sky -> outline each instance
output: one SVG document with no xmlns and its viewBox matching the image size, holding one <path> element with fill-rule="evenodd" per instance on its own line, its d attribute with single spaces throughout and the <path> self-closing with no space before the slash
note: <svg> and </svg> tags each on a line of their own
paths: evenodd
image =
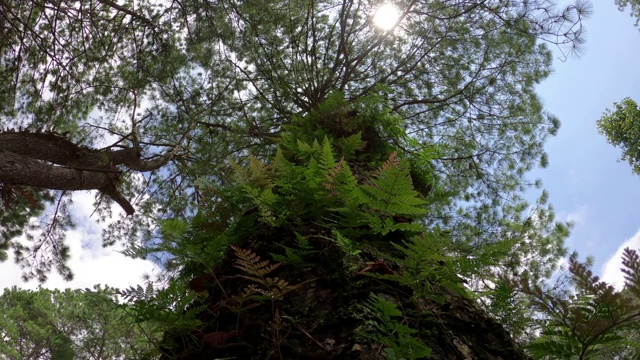
<svg viewBox="0 0 640 360">
<path fill-rule="evenodd" d="M 104 284 L 122 289 L 143 283 L 145 274 L 152 274 L 156 268 L 153 263 L 145 260 L 128 258 L 119 252 L 122 248 L 117 246 L 106 248 L 102 248 L 102 230 L 109 223 L 97 223 L 95 218 L 88 218 L 94 209 L 92 205 L 94 201 L 93 193 L 85 192 L 75 192 L 73 196 L 74 201 L 69 209 L 76 227 L 67 233 L 65 241 L 70 247 L 70 260 L 68 264 L 74 274 L 74 279 L 68 282 L 55 272 L 50 273 L 48 281 L 41 285 L 47 288 L 73 288 L 92 289 L 94 284 Z M 40 284 L 34 280 L 25 283 L 21 278 L 22 271 L 13 261 L 12 257 L 7 261 L 0 264 L 0 289 L 15 286 L 28 289 L 36 289 Z M 113 207 L 114 215 L 119 216 L 122 211 L 117 205 Z"/>
<path fill-rule="evenodd" d="M 586 22 L 587 40 L 580 58 L 570 57 L 564 62 L 554 58 L 554 73 L 537 88 L 547 111 L 559 117 L 563 124 L 557 136 L 549 139 L 546 146 L 550 161 L 547 169 L 535 171 L 532 175 L 542 180 L 550 195 L 549 200 L 554 207 L 559 220 L 569 220 L 575 223 L 571 235 L 566 244 L 570 251 L 577 250 L 583 260 L 586 256 L 594 256 L 594 272 L 601 275 L 604 280 L 622 285 L 623 279 L 619 269 L 621 265 L 620 257 L 624 247 L 640 248 L 640 182 L 640 176 L 633 174 L 627 162 L 618 162 L 622 151 L 607 143 L 605 137 L 598 133 L 596 122 L 607 108 L 627 97 L 640 101 L 640 31 L 634 26 L 635 20 L 626 12 L 619 12 L 613 0 L 593 1 L 593 13 Z"/>
<path fill-rule="evenodd" d="M 640 248 L 640 176 L 632 174 L 630 165 L 618 161 L 621 151 L 608 144 L 603 136 L 598 133 L 596 122 L 605 110 L 627 96 L 640 102 L 640 31 L 634 26 L 635 20 L 625 13 L 619 11 L 612 0 L 594 1 L 593 14 L 586 22 L 587 40 L 580 58 L 570 57 L 564 62 L 557 57 L 554 61 L 554 73 L 539 86 L 538 91 L 547 111 L 559 117 L 563 124 L 557 136 L 552 138 L 545 144 L 550 159 L 548 168 L 535 171 L 529 176 L 542 179 L 544 188 L 548 190 L 559 221 L 573 221 L 574 227 L 566 244 L 570 251 L 577 250 L 582 258 L 592 255 L 595 259 L 594 270 L 607 281 L 621 285 L 624 280 L 619 270 L 623 247 Z M 72 282 L 66 282 L 54 272 L 43 286 L 50 288 L 90 288 L 97 283 L 123 288 L 143 282 L 143 275 L 154 272 L 155 266 L 149 261 L 130 259 L 118 252 L 118 248 L 102 248 L 100 235 L 105 224 L 98 224 L 87 216 L 92 213 L 93 196 L 88 193 L 74 194 L 74 203 L 70 209 L 78 227 L 68 233 L 67 243 L 71 246 L 71 259 L 69 263 L 76 276 Z M 24 288 L 38 288 L 36 281 L 25 283 L 20 279 L 21 271 L 11 260 L 0 264 L 0 289 L 14 285 Z"/>
</svg>

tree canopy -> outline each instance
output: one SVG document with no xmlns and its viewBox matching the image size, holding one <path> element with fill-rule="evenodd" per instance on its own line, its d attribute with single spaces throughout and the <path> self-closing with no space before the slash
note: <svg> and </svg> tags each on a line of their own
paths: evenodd
<svg viewBox="0 0 640 360">
<path fill-rule="evenodd" d="M 53 359 L 58 360 L 83 359 L 150 358 L 154 356 L 154 347 L 161 334 L 150 324 L 137 323 L 129 314 L 126 305 L 117 304 L 116 289 L 96 287 L 92 290 L 56 290 L 40 289 L 36 291 L 13 288 L 5 290 L 0 297 L 0 353 L 4 359 Z"/>
<path fill-rule="evenodd" d="M 627 161 L 631 166 L 633 172 L 640 175 L 640 110 L 636 102 L 629 98 L 625 98 L 619 103 L 614 104 L 615 110 L 607 110 L 598 121 L 598 126 L 600 133 L 605 135 L 608 141 L 613 145 L 622 149 L 623 153 L 621 159 Z"/>
<path fill-rule="evenodd" d="M 640 22 L 640 3 L 636 0 L 615 0 L 615 4 L 618 6 L 619 10 L 623 11 L 628 8 L 630 11 L 630 16 L 636 18 L 636 27 Z"/>
<path fill-rule="evenodd" d="M 372 18 L 379 2 L 366 0 L 322 1 L 252 1 L 96 2 L 0 0 L 0 180 L 2 193 L 0 256 L 12 250 L 27 279 L 45 280 L 52 268 L 71 279 L 64 233 L 73 225 L 68 208 L 75 190 L 96 190 L 96 212 L 102 220 L 112 216 L 113 201 L 125 212 L 104 234 L 104 246 L 126 242 L 128 255 L 138 257 L 162 256 L 165 286 L 128 288 L 117 293 L 130 301 L 135 319 L 163 325 L 162 358 L 233 356 L 244 358 L 419 358 L 450 353 L 488 358 L 526 359 L 495 317 L 519 336 L 529 311 L 525 297 L 506 297 L 521 278 L 534 283 L 550 275 L 562 255 L 569 224 L 558 223 L 543 191 L 535 205 L 524 200 L 524 192 L 541 183 L 527 178 L 528 170 L 548 163 L 542 144 L 559 129 L 559 119 L 545 112 L 534 87 L 550 74 L 552 44 L 567 54 L 582 44 L 582 21 L 591 9 L 584 2 L 557 9 L 551 1 L 412 0 L 398 5 L 398 18 L 389 30 L 376 27 Z M 494 317 L 477 307 L 482 302 Z"/>
<path fill-rule="evenodd" d="M 403 119 L 408 140 L 399 151 L 412 154 L 437 149 L 437 156 L 419 166 L 436 169 L 436 177 L 428 181 L 454 195 L 450 202 L 432 209 L 431 225 L 450 228 L 463 251 L 476 252 L 519 231 L 521 238 L 542 235 L 559 252 L 556 230 L 538 231 L 554 219 L 544 204 L 522 217 L 528 206 L 518 194 L 530 184 L 523 175 L 536 164 L 547 164 L 542 144 L 559 126 L 558 120 L 543 112 L 533 87 L 548 75 L 551 56 L 543 43 L 548 41 L 569 50 L 581 42 L 582 19 L 588 8 L 580 4 L 553 13 L 545 1 L 534 7 L 527 1 L 493 2 L 413 1 L 400 7 L 400 18 L 394 28 L 384 32 L 371 24 L 375 3 L 366 1 L 318 2 L 297 1 L 256 3 L 226 1 L 216 5 L 207 2 L 139 3 L 132 7 L 101 0 L 84 6 L 71 2 L 18 2 L 3 2 L 2 95 L 2 120 L 7 130 L 2 182 L 6 201 L 4 214 L 12 223 L 3 233 L 3 249 L 13 248 L 18 260 L 25 266 L 26 276 L 44 279 L 52 266 L 69 278 L 72 272 L 64 265 L 66 254 L 62 230 L 71 223 L 66 208 L 72 189 L 98 189 L 98 213 L 108 217 L 110 200 L 118 202 L 129 215 L 105 233 L 105 244 L 128 238 L 136 247 L 154 239 L 155 219 L 192 216 L 202 198 L 197 184 L 203 180 L 224 184 L 230 172 L 230 160 L 242 162 L 249 153 L 262 159 L 272 155 L 276 139 L 294 115 L 308 114 L 337 90 L 351 103 L 372 94 L 383 94 L 389 109 Z M 55 211 L 42 231 L 30 231 L 30 246 L 14 241 L 31 217 L 40 213 L 43 200 L 56 201 Z M 379 133 L 382 141 L 394 141 L 392 134 Z M 519 252 L 527 253 L 526 244 L 520 242 Z M 543 262 L 533 267 L 545 273 Z M 536 212 L 537 221 L 527 221 Z"/>
</svg>

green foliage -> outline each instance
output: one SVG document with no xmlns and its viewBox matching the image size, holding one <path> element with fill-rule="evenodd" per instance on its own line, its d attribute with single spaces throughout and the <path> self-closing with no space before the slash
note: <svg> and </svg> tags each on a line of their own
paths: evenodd
<svg viewBox="0 0 640 360">
<path fill-rule="evenodd" d="M 374 232 L 384 235 L 391 231 L 400 230 L 419 231 L 421 226 L 417 224 L 396 223 L 390 218 L 383 215 L 395 216 L 418 217 L 423 215 L 427 212 L 425 208 L 426 202 L 420 198 L 418 192 L 414 190 L 407 163 L 401 164 L 396 157 L 397 153 L 392 153 L 376 174 L 370 179 L 371 183 L 360 187 L 356 195 L 365 208 L 370 209 L 368 213 L 372 215 L 363 220 L 370 224 Z"/>
<path fill-rule="evenodd" d="M 606 111 L 598 122 L 598 126 L 600 133 L 605 135 L 609 143 L 622 149 L 623 153 L 621 159 L 627 161 L 631 166 L 633 172 L 640 175 L 640 110 L 636 102 L 629 98 L 625 98 L 619 103 L 614 104 L 615 109 Z"/>
<path fill-rule="evenodd" d="M 35 359 L 46 358 L 63 360 L 70 359 L 102 359 L 125 358 L 148 359 L 158 355 L 154 348 L 162 335 L 162 329 L 147 322 L 139 322 L 130 316 L 131 308 L 126 304 L 118 304 L 116 289 L 96 287 L 92 290 L 50 290 L 41 288 L 37 291 L 21 290 L 16 288 L 6 289 L 0 297 L 0 356 L 4 359 Z"/>
<path fill-rule="evenodd" d="M 107 0 L 80 7 L 64 0 L 46 5 L 10 0 L 0 10 L 0 26 L 6 40 L 0 46 L 0 119 L 3 125 L 54 126 L 70 138 L 89 147 L 102 147 L 101 139 L 117 137 L 107 148 L 128 147 L 149 160 L 171 159 L 140 181 L 139 168 L 123 166 L 123 195 L 140 199 L 134 216 L 116 222 L 105 233 L 106 246 L 130 238 L 129 256 L 166 255 L 166 288 L 139 287 L 121 291 L 137 320 L 165 326 L 172 323 L 181 336 L 191 337 L 193 327 L 239 323 L 238 311 L 214 324 L 199 324 L 197 315 L 208 300 L 207 316 L 215 317 L 239 291 L 255 308 L 293 294 L 287 277 L 294 273 L 314 283 L 319 276 L 350 291 L 368 281 L 392 293 L 390 282 L 413 293 L 408 302 L 442 298 L 452 289 L 461 294 L 459 275 L 481 290 L 501 272 L 517 280 L 523 267 L 534 281 L 548 275 L 565 251 L 562 244 L 569 227 L 555 222 L 553 211 L 543 198 L 531 208 L 522 195 L 531 184 L 524 174 L 538 164 L 546 165 L 543 142 L 559 128 L 559 120 L 544 112 L 534 87 L 550 73 L 551 53 L 539 39 L 570 46 L 580 43 L 581 21 L 588 9 L 583 3 L 556 10 L 550 0 L 480 2 L 416 1 L 404 4 L 402 21 L 390 32 L 370 27 L 371 1 L 277 1 L 255 2 L 223 0 L 215 6 L 201 1 L 160 2 L 144 1 L 116 6 Z M 44 245 L 24 249 L 16 239 L 31 216 L 40 214 L 25 203 L 3 212 L 0 219 L 14 221 L 0 240 L 0 252 L 13 247 L 23 262 L 41 279 L 54 266 L 69 277 L 63 250 L 50 257 L 30 256 Z M 398 308 L 373 298 L 365 307 L 377 317 L 388 357 L 409 358 L 422 352 L 409 323 L 397 322 Z M 287 313 L 270 309 L 272 355 L 280 353 L 286 320 L 302 325 Z M 41 244 L 64 250 L 63 231 L 71 225 L 63 215 Z M 251 283 L 233 287 L 215 275 L 219 269 L 230 271 L 232 279 Z M 309 274 L 314 264 L 329 258 L 330 275 Z M 494 288 L 495 312 L 504 311 L 505 288 Z M 111 215 L 108 201 L 96 204 L 102 219 Z M 236 246 L 235 256 L 238 262 L 230 260 L 229 244 Z M 97 109 L 100 115 L 87 122 L 88 114 Z M 413 353 L 402 353 L 406 342 Z M 203 286 L 193 284 L 204 276 Z M 271 253 L 277 263 L 265 259 Z"/>
<path fill-rule="evenodd" d="M 479 298 L 489 303 L 485 305 L 487 309 L 501 324 L 507 328 L 512 336 L 522 342 L 527 342 L 533 337 L 537 337 L 536 331 L 537 327 L 534 319 L 536 315 L 534 311 L 530 308 L 527 299 L 511 284 L 503 279 L 497 278 L 493 287 L 485 292 L 485 297 Z"/>
<path fill-rule="evenodd" d="M 130 147 L 146 159 L 158 160 L 172 155 L 161 171 L 153 171 L 140 182 L 139 169 L 123 166 L 123 196 L 140 200 L 134 205 L 138 215 L 117 221 L 105 233 L 105 245 L 128 239 L 132 252 L 156 242 L 158 222 L 175 218 L 187 220 L 213 199 L 201 188 L 212 185 L 219 190 L 232 183 L 233 163 L 243 164 L 249 152 L 260 162 L 271 163 L 281 135 L 287 161 L 297 162 L 285 152 L 330 138 L 336 162 L 347 161 L 353 173 L 363 166 L 380 167 L 393 151 L 411 167 L 411 177 L 418 193 L 448 201 L 435 201 L 429 209 L 429 226 L 457 229 L 450 236 L 460 247 L 454 251 L 482 250 L 512 232 L 501 225 L 515 223 L 519 214 L 509 208 L 529 186 L 524 174 L 539 163 L 545 164 L 543 141 L 558 130 L 559 120 L 545 113 L 534 89 L 549 73 L 552 55 L 540 39 L 569 48 L 581 42 L 581 22 L 589 9 L 583 2 L 555 10 L 552 0 L 506 1 L 488 5 L 479 2 L 417 1 L 405 4 L 403 19 L 393 31 L 383 32 L 371 25 L 370 16 L 377 4 L 371 1 L 269 2 L 261 3 L 225 0 L 217 6 L 193 0 L 161 3 L 145 0 L 114 7 L 112 2 L 97 2 L 78 10 L 75 2 L 66 0 L 47 5 L 9 0 L 1 14 L 5 41 L 0 47 L 0 122 L 5 126 L 52 127 L 86 147 Z M 28 264 L 31 253 L 48 246 L 62 248 L 62 237 L 43 237 L 45 246 L 20 249 L 16 239 L 29 217 L 40 214 L 23 205 L 12 209 L 16 223 L 0 244 L 1 248 L 19 247 L 29 268 L 40 262 L 64 263 L 64 256 L 43 256 Z M 111 216 L 109 201 L 96 201 L 100 218 Z M 287 216 L 261 214 L 265 220 L 287 223 Z M 32 275 L 36 277 L 59 266 L 68 277 L 71 273 L 58 263 Z M 384 218 L 377 226 L 380 232 L 393 231 Z M 269 202 L 269 192 L 263 189 L 261 202 Z M 100 141 L 115 136 L 111 145 Z M 64 231 L 66 222 L 53 223 Z M 502 261 L 495 252 L 494 264 Z M 87 121 L 91 111 L 98 114 Z"/>
<path fill-rule="evenodd" d="M 216 213 L 203 209 L 189 221 L 176 219 L 160 221 L 160 240 L 155 243 L 144 246 L 132 246 L 124 251 L 125 255 L 135 258 L 154 258 L 158 261 L 163 263 L 165 271 L 162 276 L 171 282 L 174 277 L 179 281 L 186 282 L 190 279 L 180 278 L 179 274 L 186 271 L 190 274 L 199 273 L 204 271 L 209 272 L 224 258 L 226 250 L 230 243 L 230 235 L 234 229 L 239 229 L 243 232 L 250 232 L 251 228 L 244 227 L 242 220 L 232 229 L 226 228 L 230 221 L 230 214 L 228 206 L 233 206 L 229 201 L 217 207 Z M 145 289 L 152 292 L 153 288 L 144 287 L 135 291 L 136 297 L 143 299 L 147 297 L 140 289 Z M 179 291 L 181 285 L 176 285 L 175 291 Z"/>
<path fill-rule="evenodd" d="M 386 261 L 399 267 L 400 271 L 391 273 L 384 273 L 366 272 L 368 276 L 378 279 L 390 280 L 413 290 L 417 297 L 425 299 L 432 299 L 438 302 L 443 302 L 446 298 L 434 290 L 434 287 L 444 288 L 448 290 L 462 294 L 466 294 L 466 290 L 452 263 L 458 261 L 455 257 L 445 254 L 444 250 L 450 242 L 447 238 L 437 233 L 426 232 L 399 243 L 392 243 L 393 251 L 388 250 L 377 254 Z"/>
<path fill-rule="evenodd" d="M 333 238 L 342 251 L 343 251 L 347 254 L 352 256 L 356 256 L 362 252 L 359 246 L 351 240 L 342 235 L 341 233 L 336 230 L 332 230 Z"/>
<path fill-rule="evenodd" d="M 382 353 L 386 359 L 400 360 L 403 359 L 420 359 L 425 358 L 431 355 L 431 350 L 423 344 L 420 340 L 412 337 L 417 331 L 403 324 L 403 320 L 398 319 L 404 316 L 396 304 L 376 294 L 371 294 L 368 300 L 361 305 L 361 309 L 365 311 L 362 316 L 366 319 L 361 335 L 367 337 L 386 346 Z"/>
<path fill-rule="evenodd" d="M 640 23 L 640 3 L 636 0 L 615 0 L 615 3 L 618 7 L 620 11 L 623 11 L 627 9 L 625 8 L 630 8 L 630 16 L 636 18 L 636 25 L 637 27 Z"/>
<path fill-rule="evenodd" d="M 296 240 L 294 247 L 291 247 L 281 244 L 278 245 L 286 252 L 284 254 L 280 254 L 272 253 L 271 255 L 274 260 L 281 263 L 294 265 L 301 266 L 305 264 L 304 257 L 312 254 L 316 252 L 315 248 L 311 245 L 308 238 L 296 232 L 295 234 Z"/>
<path fill-rule="evenodd" d="M 164 243 L 175 243 L 176 250 L 163 246 L 172 254 L 171 264 L 176 266 L 181 281 L 217 273 L 226 266 L 225 257 L 212 256 L 204 250 L 198 255 L 184 250 L 213 245 L 222 254 L 221 243 L 230 244 L 234 258 L 233 267 L 239 271 L 234 277 L 244 282 L 239 292 L 233 289 L 223 291 L 217 305 L 234 312 L 238 323 L 243 322 L 242 317 L 267 302 L 271 302 L 271 339 L 275 345 L 285 341 L 279 335 L 288 322 L 296 325 L 301 320 L 290 315 L 292 305 L 284 306 L 290 295 L 307 283 L 296 284 L 285 276 L 299 271 L 306 272 L 315 265 L 308 259 L 317 259 L 336 253 L 340 255 L 335 264 L 339 272 L 333 275 L 338 282 L 344 282 L 344 276 L 367 275 L 371 278 L 395 281 L 403 286 L 420 289 L 416 298 L 432 298 L 430 284 L 444 285 L 459 290 L 459 280 L 450 268 L 438 265 L 449 258 L 443 253 L 442 239 L 432 235 L 419 221 L 426 216 L 428 203 L 441 199 L 427 199 L 415 189 L 411 174 L 411 156 L 402 158 L 395 152 L 389 153 L 383 161 L 368 158 L 371 162 L 367 164 L 357 157 L 347 161 L 341 146 L 359 138 L 350 133 L 336 139 L 320 133 L 321 138 L 306 138 L 304 142 L 298 135 L 304 133 L 292 125 L 286 133 L 271 162 L 264 162 L 253 156 L 248 157 L 244 164 L 233 164 L 234 171 L 225 187 L 201 186 L 202 194 L 212 193 L 211 209 L 227 203 L 222 209 L 232 209 L 225 227 L 213 227 L 219 222 L 214 218 L 209 226 L 204 217 L 186 227 L 179 221 L 165 222 L 162 228 Z M 427 348 L 416 338 L 408 336 L 416 331 L 404 324 L 392 322 L 385 325 L 387 333 L 377 336 L 375 341 L 388 337 L 386 354 L 390 358 L 419 358 L 427 353 Z M 396 276 L 376 274 L 376 264 L 366 271 L 366 258 L 375 254 L 400 270 Z M 211 292 L 224 285 L 214 277 L 206 288 Z M 265 248 L 276 262 L 264 258 L 254 250 Z M 183 302 L 180 306 L 164 304 L 170 308 L 186 309 Z M 359 145 L 353 148 L 353 156 L 359 155 Z M 192 297 L 197 305 L 206 300 Z M 204 231 L 194 232 L 197 223 Z M 203 208 L 201 214 L 216 212 Z M 426 174 L 427 179 L 435 179 L 435 174 Z M 299 122 L 303 128 L 310 122 Z M 160 309 L 149 308 L 150 314 Z M 331 113 L 331 107 L 322 110 Z"/>
<path fill-rule="evenodd" d="M 262 260 L 260 256 L 249 250 L 243 249 L 236 247 L 232 247 L 234 253 L 238 258 L 234 266 L 242 271 L 244 274 L 240 276 L 249 280 L 263 287 L 262 289 L 256 288 L 250 284 L 250 290 L 255 291 L 268 296 L 273 300 L 278 300 L 282 299 L 283 295 L 295 288 L 294 286 L 290 286 L 287 281 L 276 277 L 266 277 L 282 264 L 276 263 L 272 263 L 268 260 Z"/>
<path fill-rule="evenodd" d="M 296 226 L 307 218 L 318 224 L 339 225 L 353 230 L 364 225 L 383 235 L 396 230 L 417 231 L 422 228 L 413 222 L 395 223 L 391 217 L 396 216 L 416 218 L 424 215 L 426 202 L 420 199 L 412 184 L 407 161 L 398 159 L 397 154 L 392 154 L 368 183 L 359 181 L 345 158 L 338 159 L 334 146 L 326 135 L 321 141 L 315 138 L 305 142 L 292 135 L 284 135 L 283 146 L 277 151 L 273 161 L 269 164 L 250 156 L 245 167 L 236 164 L 233 179 L 224 189 L 211 185 L 201 186 L 201 191 L 206 192 L 213 198 L 218 198 L 211 206 L 224 211 L 222 204 L 237 204 L 236 214 L 249 211 L 256 214 L 256 220 L 271 227 L 281 227 Z M 196 225 L 191 225 L 191 230 L 185 230 L 184 224 L 178 221 L 166 221 L 162 227 L 164 245 L 153 249 L 159 251 L 169 251 L 178 257 L 171 263 L 178 263 L 183 259 L 204 262 L 197 258 L 197 254 L 209 254 L 196 246 L 199 237 L 208 236 L 206 244 L 222 244 L 226 242 L 211 241 L 211 228 L 200 236 L 193 232 Z M 232 243 L 237 242 L 233 238 L 241 234 L 232 234 L 238 226 L 226 221 L 227 229 L 221 225 L 217 238 L 225 238 Z M 347 152 L 357 151 L 358 133 L 335 141 L 347 145 Z M 299 251 L 309 253 L 308 236 L 297 232 L 296 239 Z M 291 246 L 280 244 L 286 251 L 291 262 L 301 262 Z M 208 213 L 212 216 L 221 216 L 203 209 L 201 214 Z M 229 212 L 225 218 L 230 219 L 236 216 Z M 338 233 L 334 236 L 339 239 L 345 239 Z M 188 253 L 188 249 L 194 249 L 195 254 Z M 206 266 L 210 268 L 215 265 L 215 261 Z M 297 165 L 301 161 L 304 165 Z"/>
<path fill-rule="evenodd" d="M 543 282 L 554 274 L 561 258 L 567 254 L 564 242 L 572 225 L 568 223 L 556 222 L 553 207 L 547 203 L 547 194 L 545 190 L 532 208 L 527 203 L 516 198 L 510 200 L 508 205 L 503 207 L 502 212 L 486 207 L 485 212 L 477 215 L 499 221 L 494 234 L 484 242 L 454 243 L 451 247 L 458 256 L 453 264 L 458 274 L 467 280 L 468 287 L 472 290 L 480 303 L 497 319 L 504 319 L 504 325 L 523 342 L 536 335 L 535 323 L 519 321 L 527 318 L 535 320 L 535 314 L 525 298 L 518 296 L 510 298 L 508 306 L 515 310 L 515 314 L 507 315 L 500 310 L 506 304 L 496 307 L 490 305 L 504 296 L 500 293 L 507 290 L 499 285 L 505 278 L 515 281 L 525 278 L 534 283 Z M 463 226 L 462 229 L 453 227 L 453 232 L 464 231 L 479 232 L 483 230 Z M 476 223 L 482 223 L 486 219 L 481 219 Z"/>
<path fill-rule="evenodd" d="M 297 286 L 291 284 L 287 281 L 278 277 L 271 277 L 267 276 L 279 267 L 281 263 L 272 263 L 268 260 L 262 260 L 261 257 L 250 250 L 243 249 L 236 247 L 231 247 L 237 259 L 234 266 L 242 271 L 241 277 L 251 281 L 251 284 L 244 288 L 242 294 L 240 304 L 244 303 L 248 300 L 258 300 L 265 298 L 274 301 L 282 300 L 287 293 L 297 288 Z"/>
<path fill-rule="evenodd" d="M 200 325 L 200 321 L 196 319 L 196 314 L 203 308 L 191 305 L 198 296 L 196 293 L 186 291 L 186 285 L 179 281 L 172 281 L 166 288 L 158 290 L 154 288 L 153 284 L 150 282 L 144 287 L 140 285 L 122 290 L 118 291 L 118 295 L 128 302 L 128 313 L 134 318 L 137 323 L 150 323 L 157 326 L 162 329 L 170 328 L 175 330 L 182 331 L 192 330 Z"/>
<path fill-rule="evenodd" d="M 554 291 L 537 284 L 532 284 L 527 281 L 521 282 L 521 291 L 529 297 L 530 304 L 540 313 L 541 335 L 527 346 L 534 358 L 543 359 L 549 357 L 553 359 L 600 359 L 613 348 L 623 346 L 625 342 L 624 336 L 632 329 L 638 329 L 640 317 L 640 284 L 634 275 L 640 270 L 637 251 L 626 248 L 623 255 L 623 271 L 627 274 L 625 291 L 618 291 L 612 286 L 602 281 L 589 270 L 588 266 L 578 261 L 574 255 L 569 260 L 572 288 L 566 288 L 562 291 Z"/>
</svg>

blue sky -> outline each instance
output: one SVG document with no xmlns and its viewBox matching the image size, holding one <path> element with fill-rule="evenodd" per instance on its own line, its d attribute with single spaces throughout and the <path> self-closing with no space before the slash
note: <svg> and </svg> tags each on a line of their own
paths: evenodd
<svg viewBox="0 0 640 360">
<path fill-rule="evenodd" d="M 608 280 L 620 282 L 622 278 L 618 269 L 621 250 L 626 246 L 640 248 L 640 182 L 640 176 L 632 174 L 628 163 L 618 162 L 620 150 L 613 147 L 598 133 L 596 123 L 605 109 L 628 96 L 640 101 L 640 31 L 634 26 L 635 20 L 626 13 L 619 12 L 613 0 L 605 0 L 594 3 L 594 13 L 587 21 L 587 42 L 580 58 L 570 58 L 563 62 L 556 58 L 554 62 L 554 73 L 537 88 L 547 110 L 559 117 L 563 124 L 557 137 L 550 138 L 546 145 L 550 161 L 549 168 L 535 171 L 529 176 L 542 179 L 560 220 L 573 220 L 575 226 L 566 244 L 572 250 L 576 250 L 583 256 L 591 255 L 595 257 L 595 270 Z M 72 250 L 71 266 L 77 277 L 72 283 L 65 283 L 57 274 L 53 274 L 46 287 L 90 287 L 97 282 L 123 288 L 142 282 L 144 274 L 154 270 L 154 265 L 147 261 L 128 259 L 119 253 L 117 248 L 101 249 L 100 233 L 105 224 L 97 224 L 86 216 L 91 213 L 92 196 L 86 193 L 78 193 L 71 210 L 79 227 L 67 234 Z M 11 260 L 0 264 L 0 289 L 14 285 L 31 288 L 38 287 L 36 282 L 24 283 L 20 280 L 20 270 Z"/>
<path fill-rule="evenodd" d="M 88 192 L 77 192 L 73 194 L 74 202 L 70 207 L 72 217 L 77 227 L 66 233 L 66 243 L 71 247 L 69 265 L 75 276 L 73 281 L 69 282 L 64 281 L 61 276 L 54 272 L 50 274 L 49 280 L 42 286 L 49 288 L 92 288 L 96 284 L 107 284 L 114 287 L 125 288 L 142 283 L 144 274 L 150 274 L 156 269 L 153 263 L 138 259 L 131 259 L 120 253 L 121 247 L 117 246 L 106 248 L 102 247 L 101 233 L 108 223 L 97 223 L 95 218 L 88 218 L 93 212 L 93 194 Z M 34 289 L 38 287 L 37 281 L 31 281 L 26 283 L 21 280 L 21 270 L 13 261 L 11 255 L 9 260 L 0 264 L 0 290 L 14 285 L 23 288 Z M 118 206 L 113 206 L 114 219 L 121 215 L 122 211 Z"/>
<path fill-rule="evenodd" d="M 605 276 L 609 280 L 619 279 L 619 250 L 625 246 L 640 248 L 640 176 L 632 174 L 630 166 L 625 162 L 618 162 L 621 151 L 607 143 L 605 137 L 598 133 L 596 122 L 605 110 L 625 97 L 630 97 L 640 101 L 640 31 L 634 26 L 635 20 L 625 13 L 619 11 L 612 0 L 594 1 L 593 15 L 587 20 L 587 42 L 580 58 L 570 58 L 564 62 L 554 59 L 554 73 L 537 88 L 546 109 L 560 118 L 562 125 L 558 135 L 547 142 L 546 146 L 550 162 L 548 169 L 536 171 L 533 175 L 542 179 L 559 218 L 572 220 L 576 223 L 567 245 L 572 250 L 577 250 L 582 257 L 589 255 L 596 257 L 594 271 L 602 273 L 604 265 L 613 257 Z"/>
</svg>

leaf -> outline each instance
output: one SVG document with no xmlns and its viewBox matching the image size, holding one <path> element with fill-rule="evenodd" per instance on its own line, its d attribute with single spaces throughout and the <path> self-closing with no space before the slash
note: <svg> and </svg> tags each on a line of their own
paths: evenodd
<svg viewBox="0 0 640 360">
<path fill-rule="evenodd" d="M 322 148 L 322 153 L 320 157 L 319 162 L 321 169 L 325 170 L 325 171 L 330 169 L 336 166 L 336 164 L 331 146 L 329 140 L 326 136 L 323 141 Z"/>
<path fill-rule="evenodd" d="M 414 190 L 409 171 L 406 166 L 401 167 L 394 151 L 379 170 L 378 174 L 371 179 L 372 185 L 363 185 L 359 187 L 359 194 L 360 198 L 364 204 L 374 210 L 393 215 L 419 216 L 427 213 L 426 202 L 419 197 L 419 193 Z"/>
</svg>

